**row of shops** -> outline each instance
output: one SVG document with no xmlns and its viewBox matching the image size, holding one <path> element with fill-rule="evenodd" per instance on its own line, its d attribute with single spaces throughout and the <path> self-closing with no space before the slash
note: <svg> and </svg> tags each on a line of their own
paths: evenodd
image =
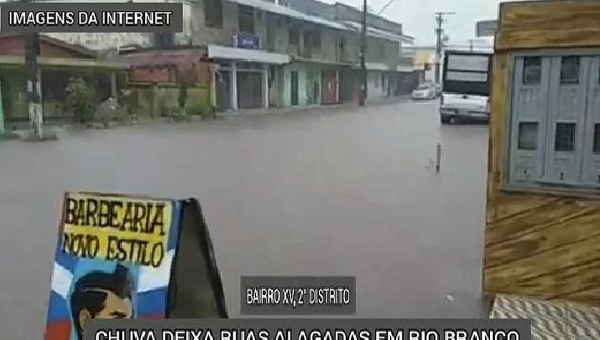
<svg viewBox="0 0 600 340">
<path fill-rule="evenodd" d="M 214 64 L 216 96 L 216 106 L 219 111 L 253 108 L 322 105 L 329 105 L 357 101 L 359 96 L 359 69 L 352 63 L 335 63 L 310 59 L 292 58 L 286 55 L 257 51 L 252 51 L 220 46 L 208 46 L 205 58 Z M 369 98 L 388 97 L 411 92 L 417 85 L 412 69 L 402 70 L 392 70 L 383 65 L 368 65 L 368 86 L 367 90 Z"/>
<path fill-rule="evenodd" d="M 38 59 L 40 67 L 39 84 L 45 117 L 49 119 L 64 117 L 66 111 L 64 107 L 65 87 L 72 76 L 86 77 L 94 91 L 96 105 L 110 97 L 119 97 L 123 90 L 135 89 L 142 106 L 149 103 L 143 96 L 155 85 L 172 93 L 169 97 L 176 101 L 178 88 L 178 78 L 193 75 L 191 89 L 188 93 L 188 101 L 221 111 L 255 108 L 329 105 L 357 101 L 359 94 L 359 71 L 354 64 L 294 58 L 288 55 L 221 46 L 187 47 L 168 49 L 132 49 L 112 58 L 99 58 L 95 52 L 45 36 L 41 40 L 41 53 Z M 0 35 L 0 118 L 0 122 L 27 120 L 25 67 L 24 63 L 25 45 L 25 35 Z M 387 97 L 409 92 L 419 83 L 412 70 L 389 70 L 383 65 L 368 65 L 368 98 Z"/>
</svg>

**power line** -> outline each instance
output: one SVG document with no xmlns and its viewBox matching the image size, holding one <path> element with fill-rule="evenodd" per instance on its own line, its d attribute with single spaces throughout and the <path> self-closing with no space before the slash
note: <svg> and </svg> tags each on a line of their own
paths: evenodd
<svg viewBox="0 0 600 340">
<path fill-rule="evenodd" d="M 396 0 L 389 0 L 391 1 L 387 1 L 389 2 L 385 4 L 377 14 L 378 15 L 379 15 Z"/>
</svg>

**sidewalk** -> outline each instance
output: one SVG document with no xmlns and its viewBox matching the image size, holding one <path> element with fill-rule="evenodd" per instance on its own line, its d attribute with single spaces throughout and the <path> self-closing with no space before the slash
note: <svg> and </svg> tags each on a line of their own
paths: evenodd
<svg viewBox="0 0 600 340">
<path fill-rule="evenodd" d="M 351 108 L 359 108 L 357 101 L 348 103 L 330 105 L 318 105 L 320 104 L 306 106 L 284 107 L 259 108 L 255 109 L 246 109 L 230 110 L 222 112 L 218 112 L 216 116 L 223 117 L 232 117 L 244 115 L 277 114 L 284 114 L 297 112 L 299 113 L 309 111 L 313 112 L 317 111 L 346 109 Z M 372 100 L 367 99 L 364 106 L 370 106 L 391 105 L 400 102 L 406 101 L 411 99 L 410 95 L 401 95 L 399 96 L 382 98 L 370 99 Z"/>
<path fill-rule="evenodd" d="M 331 105 L 317 105 L 290 107 L 279 107 L 251 109 L 245 109 L 231 110 L 223 112 L 217 112 L 217 118 L 231 118 L 239 116 L 260 115 L 274 115 L 294 113 L 315 112 L 349 109 L 360 109 L 357 102 L 346 103 Z M 370 106 L 393 105 L 393 104 L 410 100 L 410 95 L 400 95 L 402 96 L 371 99 L 367 99 L 365 103 L 366 107 Z M 57 120 L 44 122 L 44 127 L 56 131 L 67 129 L 74 129 L 70 123 Z M 29 122 L 12 122 L 6 124 L 6 131 L 12 131 L 21 133 L 29 129 Z M 143 116 L 133 125 L 159 123 L 168 123 L 169 119 L 165 117 L 150 118 L 150 117 Z M 202 116 L 189 116 L 189 122 L 197 122 L 202 121 Z"/>
</svg>

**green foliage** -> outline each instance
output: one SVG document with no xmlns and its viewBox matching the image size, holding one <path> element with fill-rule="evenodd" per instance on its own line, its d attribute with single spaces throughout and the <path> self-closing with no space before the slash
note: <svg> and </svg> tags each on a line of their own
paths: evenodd
<svg viewBox="0 0 600 340">
<path fill-rule="evenodd" d="M 94 117 L 94 111 L 93 100 L 94 98 L 93 93 L 89 87 L 83 79 L 79 77 L 71 77 L 69 80 L 65 90 L 66 94 L 66 109 L 72 116 L 76 123 L 87 123 L 92 121 Z"/>
<path fill-rule="evenodd" d="M 179 107 L 182 111 L 184 110 L 187 99 L 188 93 L 188 87 L 187 83 L 183 82 L 182 81 L 179 85 L 179 92 L 178 101 Z"/>
<path fill-rule="evenodd" d="M 164 117 L 168 117 L 173 110 L 174 112 L 174 105 L 168 92 L 169 91 L 162 90 L 164 91 L 158 91 L 156 100 L 157 104 L 157 109 L 160 115 Z"/>
</svg>

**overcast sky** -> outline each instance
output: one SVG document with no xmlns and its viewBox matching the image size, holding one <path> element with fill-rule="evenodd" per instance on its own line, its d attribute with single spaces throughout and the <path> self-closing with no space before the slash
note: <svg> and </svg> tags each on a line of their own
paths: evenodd
<svg viewBox="0 0 600 340">
<path fill-rule="evenodd" d="M 415 45 L 433 45 L 435 41 L 435 12 L 446 11 L 457 13 L 447 17 L 444 27 L 452 42 L 461 43 L 475 37 L 475 30 L 476 22 L 482 20 L 496 20 L 497 16 L 500 0 L 395 0 L 382 14 L 385 18 L 402 23 L 405 34 L 415 37 Z M 377 13 L 390 0 L 368 0 L 368 6 L 372 8 L 373 12 Z M 362 6 L 361 0 L 337 0 L 356 7 Z M 324 0 L 328 2 L 335 2 L 335 0 Z"/>
</svg>

